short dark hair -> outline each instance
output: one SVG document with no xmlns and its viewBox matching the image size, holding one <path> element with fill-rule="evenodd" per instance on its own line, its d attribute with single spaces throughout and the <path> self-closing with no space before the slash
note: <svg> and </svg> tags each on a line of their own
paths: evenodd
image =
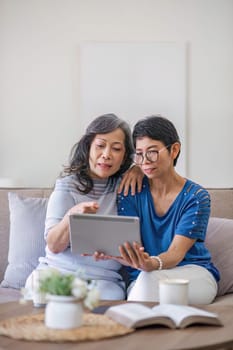
<svg viewBox="0 0 233 350">
<path fill-rule="evenodd" d="M 90 167 L 89 166 L 89 155 L 90 149 L 92 142 L 97 134 L 104 134 L 109 133 L 119 128 L 124 132 L 125 138 L 124 142 L 125 144 L 125 152 L 124 161 L 121 166 L 117 173 L 113 174 L 109 179 L 112 184 L 129 168 L 132 163 L 133 145 L 131 131 L 130 127 L 128 123 L 118 117 L 114 114 L 105 114 L 94 119 L 89 125 L 86 130 L 85 134 L 81 137 L 80 141 L 75 144 L 72 148 L 70 155 L 70 159 L 69 164 L 64 170 L 63 175 L 68 175 L 75 174 L 81 186 L 78 187 L 78 190 L 82 193 L 86 194 L 90 192 L 93 187 L 93 181 L 89 174 Z"/>
<path fill-rule="evenodd" d="M 138 121 L 135 125 L 133 131 L 133 140 L 135 148 L 137 139 L 145 136 L 155 140 L 161 141 L 167 148 L 170 153 L 172 144 L 176 142 L 180 142 L 179 136 L 177 131 L 174 125 L 171 121 L 164 117 L 155 115 L 153 115 L 144 118 Z M 174 160 L 174 166 L 176 165 L 180 152 L 179 152 L 177 156 Z"/>
</svg>

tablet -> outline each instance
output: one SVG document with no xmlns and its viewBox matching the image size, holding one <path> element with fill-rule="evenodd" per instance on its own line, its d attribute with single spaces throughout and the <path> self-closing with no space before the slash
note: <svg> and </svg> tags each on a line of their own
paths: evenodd
<svg viewBox="0 0 233 350">
<path fill-rule="evenodd" d="M 108 255 L 118 256 L 120 255 L 118 247 L 127 241 L 131 243 L 134 241 L 141 243 L 140 234 L 140 226 L 138 217 L 111 215 L 87 214 L 73 214 L 69 216 L 70 234 L 70 241 L 72 253 L 82 254 L 86 253 L 91 255 L 96 251 L 102 252 Z"/>
</svg>

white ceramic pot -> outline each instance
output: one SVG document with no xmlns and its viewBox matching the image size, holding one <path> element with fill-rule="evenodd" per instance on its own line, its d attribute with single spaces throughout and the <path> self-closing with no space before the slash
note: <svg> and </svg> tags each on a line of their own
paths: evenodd
<svg viewBox="0 0 233 350">
<path fill-rule="evenodd" d="M 83 305 L 82 300 L 78 300 L 77 298 L 72 296 L 68 296 L 48 295 L 47 298 L 48 302 L 46 306 L 45 313 L 45 325 L 50 328 L 57 329 L 65 329 L 76 328 L 81 326 L 83 321 Z"/>
</svg>

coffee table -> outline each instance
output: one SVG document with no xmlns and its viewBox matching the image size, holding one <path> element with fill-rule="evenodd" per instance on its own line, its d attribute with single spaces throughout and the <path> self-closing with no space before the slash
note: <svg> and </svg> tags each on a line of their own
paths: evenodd
<svg viewBox="0 0 233 350">
<path fill-rule="evenodd" d="M 35 350 L 69 350 L 74 349 L 85 350 L 117 350 L 121 349 L 134 350 L 153 350 L 157 349 L 168 350 L 174 350 L 203 349 L 207 350 L 210 349 L 233 350 L 233 306 L 208 305 L 202 308 L 209 311 L 218 313 L 223 323 L 224 327 L 206 326 L 193 326 L 180 330 L 173 330 L 162 327 L 151 327 L 139 329 L 132 333 L 127 335 L 98 341 L 92 341 L 77 343 L 67 342 L 63 343 L 41 342 L 35 342 L 19 340 L 15 340 L 4 336 L 0 336 L 0 349 Z M 34 308 L 32 304 L 21 305 L 17 302 L 9 302 L 11 303 L 0 304 L 0 320 L 19 315 L 32 314 L 41 313 L 41 309 Z M 100 303 L 102 304 L 110 304 L 110 301 Z M 151 302 L 147 304 L 153 305 Z"/>
</svg>

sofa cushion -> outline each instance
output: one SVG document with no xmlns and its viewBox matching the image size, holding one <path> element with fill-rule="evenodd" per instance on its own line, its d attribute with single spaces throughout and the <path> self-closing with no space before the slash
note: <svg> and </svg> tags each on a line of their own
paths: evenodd
<svg viewBox="0 0 233 350">
<path fill-rule="evenodd" d="M 206 240 L 206 245 L 210 252 L 211 253 L 213 262 L 219 270 L 220 274 L 220 279 L 219 283 L 218 296 L 233 292 L 233 274 L 232 270 L 233 264 L 233 220 L 223 218 L 211 217 L 208 224 Z"/>
<path fill-rule="evenodd" d="M 48 198 L 27 198 L 20 196 L 12 192 L 8 193 L 10 216 L 10 233 L 9 242 L 8 263 L 1 286 L 15 288 L 20 288 L 24 286 L 27 278 L 32 271 L 38 264 L 38 257 L 45 255 L 44 225 Z"/>
</svg>

